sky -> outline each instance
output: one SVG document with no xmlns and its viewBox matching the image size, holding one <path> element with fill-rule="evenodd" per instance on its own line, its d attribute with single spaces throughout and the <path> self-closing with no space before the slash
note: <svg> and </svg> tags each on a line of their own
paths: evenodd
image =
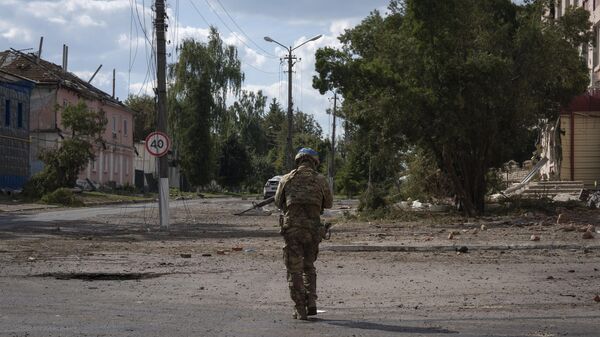
<svg viewBox="0 0 600 337">
<path fill-rule="evenodd" d="M 324 112 L 332 106 L 332 94 L 322 95 L 311 86 L 314 73 L 315 51 L 319 48 L 340 46 L 337 38 L 345 29 L 353 27 L 375 9 L 385 14 L 388 0 L 308 0 L 284 1 L 262 0 L 166 0 L 168 17 L 167 47 L 169 64 L 176 61 L 178 43 L 187 37 L 206 42 L 209 25 L 215 26 L 226 44 L 237 46 L 245 78 L 242 90 L 261 91 L 270 99 L 277 98 L 285 110 L 287 106 L 287 64 L 279 60 L 287 53 L 282 47 L 264 40 L 266 35 L 286 46 L 296 46 L 316 35 L 324 35 L 319 40 L 305 44 L 293 52 L 299 59 L 293 74 L 293 97 L 294 108 L 313 115 L 323 129 L 325 136 L 330 134 L 331 117 Z M 116 96 L 123 101 L 130 94 L 152 94 L 155 86 L 155 66 L 151 51 L 154 38 L 152 0 L 0 0 L 0 51 L 12 48 L 37 53 L 40 37 L 44 37 L 42 58 L 60 65 L 62 61 L 62 45 L 69 45 L 68 70 L 85 80 L 89 79 L 101 63 L 102 67 L 91 83 L 108 93 L 112 93 L 112 71 L 116 68 Z M 229 97 L 228 104 L 232 104 L 235 98 Z"/>
</svg>

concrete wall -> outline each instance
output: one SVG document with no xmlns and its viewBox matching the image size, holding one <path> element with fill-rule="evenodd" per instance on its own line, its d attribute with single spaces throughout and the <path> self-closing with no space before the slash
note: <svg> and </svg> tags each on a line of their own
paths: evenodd
<svg viewBox="0 0 600 337">
<path fill-rule="evenodd" d="M 21 85 L 17 83 L 12 83 L 0 81 L 0 188 L 7 189 L 21 189 L 29 176 L 29 129 L 28 125 L 29 119 L 30 102 L 29 98 L 31 87 L 28 85 Z"/>
</svg>

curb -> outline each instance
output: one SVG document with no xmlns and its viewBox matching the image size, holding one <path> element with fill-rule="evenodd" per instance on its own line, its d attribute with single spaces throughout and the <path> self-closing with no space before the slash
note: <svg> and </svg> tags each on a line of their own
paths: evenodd
<svg viewBox="0 0 600 337">
<path fill-rule="evenodd" d="M 364 245 L 339 245 L 321 246 L 320 251 L 345 252 L 444 252 L 457 251 L 462 247 L 467 247 L 469 251 L 483 251 L 536 250 L 600 250 L 600 245 L 563 244 L 543 244 L 539 245 L 523 244 L 516 244 L 512 245 L 449 245 L 427 246 L 409 246 L 387 245 L 376 246 Z"/>
</svg>

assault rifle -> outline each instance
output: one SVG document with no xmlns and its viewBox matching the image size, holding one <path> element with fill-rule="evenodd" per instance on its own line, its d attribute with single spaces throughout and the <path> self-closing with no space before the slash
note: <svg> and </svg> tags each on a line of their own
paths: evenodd
<svg viewBox="0 0 600 337">
<path fill-rule="evenodd" d="M 250 208 L 238 213 L 233 214 L 235 215 L 242 215 L 245 213 L 258 208 L 269 204 L 274 202 L 275 198 L 274 196 L 257 203 L 253 202 L 253 206 Z"/>
<path fill-rule="evenodd" d="M 325 240 L 329 240 L 331 236 L 331 232 L 332 222 L 321 222 L 317 229 L 319 234 L 321 238 Z M 253 206 L 243 211 L 233 214 L 236 215 L 242 215 L 247 212 L 269 204 L 274 202 L 275 198 L 274 196 L 257 203 L 253 202 Z M 283 224 L 283 215 L 280 215 L 280 226 L 284 225 Z"/>
</svg>

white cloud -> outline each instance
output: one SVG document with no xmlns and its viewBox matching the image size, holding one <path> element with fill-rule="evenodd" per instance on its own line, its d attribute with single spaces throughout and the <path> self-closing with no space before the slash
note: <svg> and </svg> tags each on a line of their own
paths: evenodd
<svg viewBox="0 0 600 337">
<path fill-rule="evenodd" d="M 104 87 L 112 85 L 112 72 L 99 72 L 94 78 L 91 84 L 97 87 Z M 89 71 L 85 70 L 83 71 L 73 71 L 73 75 L 74 74 L 81 79 L 86 82 L 90 79 L 94 72 L 95 71 Z"/>
<path fill-rule="evenodd" d="M 254 50 L 247 47 L 244 48 L 245 54 L 245 58 L 244 56 L 245 61 L 250 63 L 251 64 L 258 67 L 262 66 L 266 61 L 266 57 L 264 55 L 260 54 Z"/>
<path fill-rule="evenodd" d="M 332 22 L 329 29 L 331 34 L 332 35 L 336 37 L 344 33 L 345 29 L 351 28 L 355 25 L 349 20 L 337 20 Z"/>
<path fill-rule="evenodd" d="M 86 15 L 82 15 L 77 18 L 77 21 L 81 27 L 92 27 L 105 26 L 106 24 L 105 22 L 101 21 L 97 21 L 91 18 L 90 16 Z"/>
<path fill-rule="evenodd" d="M 141 36 L 143 37 L 138 36 L 131 39 L 128 35 L 129 34 L 121 33 L 116 41 L 120 48 L 128 50 L 131 45 L 133 49 L 137 44 L 137 48 L 142 48 L 146 42 L 145 37 Z"/>
<path fill-rule="evenodd" d="M 143 94 L 150 95 L 154 95 L 153 88 L 154 87 L 152 82 L 134 82 L 136 83 L 131 83 L 129 87 L 130 94 L 135 95 L 145 95 Z"/>
<path fill-rule="evenodd" d="M 32 39 L 32 32 L 28 29 L 14 24 L 10 22 L 0 20 L 0 36 L 10 41 L 21 41 L 30 42 Z"/>
<path fill-rule="evenodd" d="M 209 33 L 209 29 L 205 28 L 201 28 L 189 26 L 178 26 L 178 32 L 179 42 L 185 39 L 194 39 L 200 41 L 206 41 Z"/>
<path fill-rule="evenodd" d="M 101 1 L 79 0 L 60 0 L 58 1 L 30 1 L 24 7 L 24 11 L 32 16 L 52 23 L 65 25 L 76 24 L 82 27 L 92 27 L 105 26 L 106 22 L 94 18 L 113 15 L 116 11 L 130 10 L 130 0 L 113 0 Z"/>
</svg>

